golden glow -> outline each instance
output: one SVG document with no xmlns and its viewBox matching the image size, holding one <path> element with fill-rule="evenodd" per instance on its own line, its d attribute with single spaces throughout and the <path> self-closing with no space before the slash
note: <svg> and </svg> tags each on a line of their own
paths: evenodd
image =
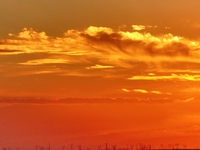
<svg viewBox="0 0 200 150">
<path fill-rule="evenodd" d="M 143 144 L 147 146 L 151 145 L 151 149 L 180 149 L 200 147 L 200 67 L 200 40 L 199 36 L 200 24 L 200 0 L 194 0 L 132 0 L 127 1 L 119 0 L 57 0 L 28 0 L 1 0 L 0 9 L 0 112 L 0 145 L 2 149 L 10 149 L 31 150 L 46 149 L 50 142 L 51 150 L 71 149 L 70 144 L 74 144 L 72 150 L 77 150 L 80 144 L 82 150 L 90 149 L 95 150 L 101 145 L 100 149 L 105 150 L 105 143 L 109 143 L 107 149 L 113 149 L 112 145 L 116 145 L 116 149 L 125 148 L 136 150 Z"/>
<path fill-rule="evenodd" d="M 33 29 L 24 28 L 19 34 L 9 34 L 10 38 L 0 40 L 0 54 L 1 60 L 0 69 L 1 77 L 3 81 L 0 86 L 0 94 L 6 97 L 8 96 L 27 97 L 31 96 L 43 98 L 33 98 L 28 100 L 30 107 L 36 107 L 40 105 L 53 116 L 55 112 L 60 114 L 55 116 L 59 118 L 57 123 L 53 121 L 46 121 L 51 124 L 46 131 L 46 124 L 44 121 L 42 125 L 34 125 L 37 130 L 44 130 L 49 133 L 59 128 L 58 135 L 61 139 L 80 139 L 80 142 L 90 143 L 94 139 L 95 142 L 100 141 L 105 142 L 103 136 L 106 136 L 111 142 L 115 141 L 126 134 L 126 139 L 132 139 L 140 141 L 146 141 L 146 137 L 151 133 L 150 139 L 152 143 L 157 143 L 155 139 L 162 139 L 168 142 L 166 137 L 170 137 L 172 141 L 181 135 L 183 137 L 196 135 L 199 137 L 200 123 L 195 121 L 200 115 L 193 108 L 197 110 L 200 87 L 198 83 L 200 80 L 199 70 L 200 56 L 200 44 L 198 40 L 191 40 L 187 38 L 168 33 L 160 35 L 154 35 L 145 30 L 159 28 L 158 26 L 132 25 L 133 31 L 127 31 L 123 28 L 116 30 L 106 27 L 99 27 L 91 26 L 84 30 L 76 30 L 74 29 L 66 31 L 62 37 L 53 37 L 49 36 L 44 32 L 37 32 Z M 23 98 L 18 98 L 0 102 L 0 107 L 11 107 L 15 104 L 22 106 L 25 102 Z M 83 118 L 93 120 L 89 127 Z M 31 113 L 23 118 L 28 119 L 30 114 L 31 116 L 40 115 Z M 76 117 L 80 118 L 82 122 L 78 122 L 81 126 L 77 125 Z M 188 107 L 188 111 L 183 111 L 182 107 Z M 56 140 L 56 135 L 53 134 L 52 140 Z M 171 107 L 176 108 L 175 112 L 170 110 Z M 95 108 L 90 112 L 92 103 Z M 37 120 L 39 121 L 43 120 L 45 115 Z M 48 100 L 41 99 L 48 96 Z M 147 118 L 146 122 L 140 118 Z M 56 107 L 56 110 L 51 110 L 52 107 Z M 65 120 L 64 115 L 67 119 L 67 122 L 61 120 Z M 34 128 L 32 132 L 37 132 Z M 42 137 L 47 137 L 47 135 L 42 135 Z M 70 134 L 62 135 L 69 132 Z M 110 124 L 110 120 L 114 122 Z M 117 120 L 121 120 L 120 124 Z M 26 126 L 32 127 L 30 124 Z M 40 108 L 37 108 L 39 113 Z M 107 122 L 105 125 L 105 118 Z M 69 130 L 65 128 L 68 126 Z"/>
</svg>

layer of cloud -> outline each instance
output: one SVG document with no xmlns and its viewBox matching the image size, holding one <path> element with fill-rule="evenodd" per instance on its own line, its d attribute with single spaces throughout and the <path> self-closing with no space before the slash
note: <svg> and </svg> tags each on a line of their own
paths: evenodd
<svg viewBox="0 0 200 150">
<path fill-rule="evenodd" d="M 88 67 L 85 68 L 89 69 L 105 69 L 114 68 L 114 66 L 107 66 L 96 64 L 96 65 Z"/>
<path fill-rule="evenodd" d="M 175 99 L 166 97 L 164 98 L 141 98 L 137 97 L 133 98 L 60 98 L 55 100 L 55 99 L 46 98 L 36 97 L 0 97 L 0 104 L 62 104 L 60 105 L 65 104 L 115 104 L 119 103 L 124 104 L 133 104 L 137 103 L 156 104 L 163 103 L 161 104 L 170 103 L 184 103 L 194 101 L 195 99 L 194 97 L 190 98 L 182 99 Z M 132 91 L 143 93 L 151 93 L 151 91 L 148 92 L 148 91 L 140 89 L 136 89 Z M 128 91 L 123 91 L 126 92 Z"/>
<path fill-rule="evenodd" d="M 163 76 L 157 75 L 150 75 L 134 76 L 127 79 L 129 80 L 173 80 L 188 81 L 200 81 L 200 75 L 196 74 L 195 75 L 181 74 L 172 74 L 170 75 L 161 75 Z"/>
<path fill-rule="evenodd" d="M 24 63 L 20 63 L 18 64 L 27 65 L 36 65 L 51 64 L 61 64 L 59 63 L 63 64 L 61 63 L 67 63 L 68 61 L 69 60 L 62 59 L 56 58 L 58 59 L 37 59 L 28 61 Z"/>
<path fill-rule="evenodd" d="M 171 93 L 167 93 L 155 90 L 151 90 L 139 89 L 132 89 L 122 88 L 121 90 L 124 92 L 128 92 L 128 93 L 132 92 L 146 94 L 150 94 L 163 95 L 161 94 L 166 95 L 173 95 Z"/>
<path fill-rule="evenodd" d="M 134 92 L 146 93 L 143 91 L 139 91 L 142 89 L 147 89 L 145 92 L 152 95 L 160 95 L 173 92 L 171 91 L 163 90 L 149 90 L 144 83 L 140 87 L 136 87 L 135 82 L 137 81 L 152 81 L 156 89 L 160 86 L 161 81 L 170 81 L 183 82 L 187 81 L 191 82 L 200 80 L 199 72 L 200 56 L 200 43 L 197 41 L 174 35 L 171 33 L 160 35 L 154 35 L 148 32 L 147 28 L 157 28 L 157 26 L 150 26 L 139 25 L 131 27 L 143 29 L 139 31 L 134 30 L 128 31 L 117 30 L 107 27 L 97 27 L 91 26 L 83 30 L 74 30 L 74 29 L 66 31 L 62 37 L 53 37 L 49 36 L 44 32 L 39 32 L 32 29 L 24 28 L 19 34 L 9 34 L 10 38 L 4 39 L 0 39 L 0 75 L 3 77 L 25 76 L 32 75 L 41 75 L 40 78 L 45 79 L 42 75 L 50 74 L 54 76 L 61 77 L 73 76 L 80 77 L 100 77 L 101 80 L 106 82 L 105 78 L 113 79 L 113 81 L 110 80 L 113 92 L 122 87 L 130 87 L 130 85 L 134 83 L 134 87 L 129 89 L 125 88 L 121 89 L 127 94 L 134 93 L 133 89 L 141 89 Z M 177 89 L 172 90 L 177 91 Z"/>
<path fill-rule="evenodd" d="M 183 57 L 194 57 L 198 58 L 198 54 L 199 44 L 197 41 L 191 41 L 186 39 L 182 37 L 175 36 L 170 33 L 165 35 L 159 36 L 154 36 L 149 33 L 130 32 L 118 31 L 114 31 L 113 29 L 105 27 L 94 27 L 92 26 L 82 31 L 74 30 L 70 30 L 64 33 L 65 37 L 58 37 L 54 38 L 47 36 L 45 32 L 37 32 L 32 29 L 28 29 L 24 28 L 18 35 L 9 34 L 14 38 L 12 39 L 1 39 L 1 45 L 0 45 L 2 53 L 19 51 L 24 53 L 45 52 L 56 54 L 77 55 L 95 55 L 92 57 L 105 56 L 106 53 L 108 58 L 112 55 L 121 58 L 122 61 L 124 56 L 126 56 L 124 61 L 129 60 L 131 56 L 131 58 L 145 61 L 144 59 L 154 57 L 171 57 L 179 57 L 180 60 L 182 56 Z M 138 25 L 138 27 L 143 27 L 142 25 Z M 136 57 L 141 56 L 138 58 Z"/>
</svg>

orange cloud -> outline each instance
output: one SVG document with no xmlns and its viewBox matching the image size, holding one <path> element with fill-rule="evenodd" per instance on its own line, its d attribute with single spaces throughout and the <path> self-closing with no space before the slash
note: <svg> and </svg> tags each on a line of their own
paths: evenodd
<svg viewBox="0 0 200 150">
<path fill-rule="evenodd" d="M 140 93 L 147 94 L 151 94 L 164 95 L 172 95 L 172 94 L 168 92 L 166 93 L 167 92 L 163 92 L 156 90 L 152 90 L 138 89 L 132 89 L 122 88 L 122 91 L 131 93 L 132 92 Z"/>
<path fill-rule="evenodd" d="M 48 37 L 45 32 L 38 32 L 34 31 L 31 27 L 30 29 L 25 28 L 21 31 L 23 32 L 21 32 L 17 35 L 11 34 L 10 32 L 9 36 L 13 37 L 11 36 L 26 40 L 37 40 L 35 41 L 39 40 L 37 41 L 47 40 L 48 38 Z"/>
<path fill-rule="evenodd" d="M 132 25 L 133 30 L 138 30 L 136 31 L 144 30 L 146 27 L 143 25 Z"/>
<path fill-rule="evenodd" d="M 122 88 L 122 91 L 126 92 L 130 92 L 131 91 L 125 88 Z"/>
<path fill-rule="evenodd" d="M 35 65 L 50 64 L 55 64 L 64 63 L 68 63 L 68 60 L 62 59 L 37 59 L 35 60 L 31 60 L 24 63 L 20 63 L 18 64 L 27 65 Z"/>
<path fill-rule="evenodd" d="M 159 95 L 164 94 L 167 95 L 165 94 L 170 95 L 170 93 L 163 93 L 160 91 L 154 91 L 156 90 L 149 91 L 142 89 L 133 89 L 135 90 L 131 90 L 134 92 L 148 94 L 158 94 Z"/>
<path fill-rule="evenodd" d="M 132 91 L 140 93 L 147 93 L 149 92 L 143 89 L 135 89 Z"/>
<path fill-rule="evenodd" d="M 88 67 L 85 68 L 89 69 L 105 69 L 114 68 L 114 66 L 108 66 L 96 64 L 96 65 Z"/>
<path fill-rule="evenodd" d="M 24 28 L 18 35 L 10 34 L 11 38 L 7 39 L 0 39 L 0 56 L 10 55 L 10 57 L 17 57 L 21 55 L 33 56 L 35 57 L 24 57 L 24 59 L 13 63 L 21 66 L 26 65 L 38 65 L 61 64 L 83 66 L 81 67 L 76 67 L 76 72 L 82 75 L 95 72 L 87 72 L 92 69 L 98 69 L 103 71 L 108 68 L 114 70 L 109 72 L 111 76 L 117 76 L 125 73 L 119 68 L 130 69 L 128 75 L 131 76 L 130 70 L 135 70 L 139 71 L 144 69 L 148 72 L 152 72 L 152 69 L 157 71 L 168 70 L 176 71 L 177 69 L 182 71 L 187 70 L 188 67 L 196 69 L 198 72 L 198 65 L 200 62 L 200 51 L 199 53 L 200 46 L 199 41 L 190 40 L 183 37 L 175 36 L 170 33 L 163 35 L 155 36 L 147 32 L 143 33 L 132 31 L 134 32 L 117 30 L 117 31 L 107 27 L 97 27 L 91 26 L 84 30 L 69 30 L 65 32 L 63 37 L 50 37 L 44 32 L 36 32 L 35 30 Z M 199 76 L 186 75 L 157 76 L 135 76 L 128 79 L 133 80 L 142 78 L 148 80 L 157 80 L 160 78 L 165 79 L 180 78 L 183 80 L 196 80 Z M 142 26 L 141 24 L 140 28 L 151 28 L 156 26 Z M 174 63 L 180 63 L 179 68 L 175 67 Z M 187 68 L 185 68 L 185 63 L 187 63 Z"/>
<path fill-rule="evenodd" d="M 150 93 L 157 94 L 163 94 L 159 91 L 150 91 Z"/>
<path fill-rule="evenodd" d="M 129 80 L 173 80 L 188 81 L 200 81 L 200 75 L 195 75 L 181 74 L 177 75 L 179 74 L 173 74 L 169 75 L 164 75 L 162 76 L 158 75 L 160 76 L 155 75 L 139 76 L 134 76 L 127 79 Z"/>
<path fill-rule="evenodd" d="M 140 25 L 132 25 L 132 29 L 136 31 L 146 30 L 144 29 L 149 28 L 157 28 L 157 26 L 153 26 L 147 25 L 148 26 Z"/>
</svg>

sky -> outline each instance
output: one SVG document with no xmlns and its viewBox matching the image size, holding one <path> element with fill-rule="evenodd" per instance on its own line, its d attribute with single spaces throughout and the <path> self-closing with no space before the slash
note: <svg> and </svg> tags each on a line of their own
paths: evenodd
<svg viewBox="0 0 200 150">
<path fill-rule="evenodd" d="M 50 141 L 53 149 L 62 149 L 62 145 L 66 145 L 66 149 L 70 149 L 70 144 L 74 143 L 74 149 L 78 149 L 79 144 L 85 149 L 89 147 L 96 150 L 100 144 L 105 150 L 105 142 L 109 143 L 110 148 L 114 145 L 125 147 L 132 145 L 136 148 L 142 143 L 156 147 L 198 147 L 198 141 L 200 137 L 200 114 L 199 109 L 200 99 L 200 40 L 199 36 L 200 28 L 199 8 L 200 0 L 125 0 L 103 0 L 99 1 L 95 0 L 59 0 L 55 1 L 51 0 L 14 0 L 10 1 L 0 0 L 0 115 L 0 147 L 28 149 L 36 149 L 35 145 L 47 147 Z"/>
</svg>

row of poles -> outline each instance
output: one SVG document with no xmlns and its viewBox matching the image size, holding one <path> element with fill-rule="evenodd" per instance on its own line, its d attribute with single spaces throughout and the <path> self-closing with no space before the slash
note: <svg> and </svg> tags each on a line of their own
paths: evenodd
<svg viewBox="0 0 200 150">
<path fill-rule="evenodd" d="M 126 147 L 128 148 L 117 148 L 116 145 L 114 145 L 110 148 L 109 146 L 108 148 L 108 143 L 105 143 L 105 149 L 102 149 L 101 145 L 98 146 L 98 150 L 154 150 L 152 149 L 157 150 L 168 150 L 166 149 L 175 150 L 182 150 L 187 149 L 187 146 L 185 145 L 174 144 L 175 145 L 169 144 L 167 146 L 163 144 L 160 144 L 160 146 L 156 148 L 152 148 L 152 146 L 151 145 L 137 144 L 136 146 L 132 145 Z M 42 146 L 38 146 L 38 145 L 35 146 L 36 150 L 51 150 L 50 145 L 50 144 L 49 142 L 49 146 L 46 148 Z M 80 145 L 78 145 L 78 150 L 90 150 L 90 148 L 82 149 L 82 146 Z M 73 144 L 70 144 L 70 150 L 73 150 Z M 11 150 L 11 148 L 3 148 L 3 150 Z M 62 150 L 65 150 L 65 146 L 62 146 Z M 19 150 L 19 148 L 16 148 L 16 150 Z M 200 150 L 199 148 L 198 150 Z"/>
<path fill-rule="evenodd" d="M 132 145 L 126 147 L 128 148 L 117 148 L 116 145 L 113 145 L 112 148 L 108 147 L 108 143 L 105 143 L 105 149 L 102 149 L 100 144 L 98 147 L 98 150 L 149 150 L 153 149 L 160 150 L 164 150 L 168 149 L 175 150 L 187 149 L 187 146 L 183 144 L 181 147 L 179 144 L 168 144 L 167 146 L 163 144 L 160 144 L 160 146 L 156 148 L 152 148 L 152 146 L 151 145 L 137 144 L 136 146 Z M 80 145 L 78 145 L 78 150 L 86 150 L 90 150 L 90 148 L 84 149 L 82 149 L 82 146 Z M 36 150 L 45 150 L 44 149 L 44 147 L 39 147 L 39 149 L 38 148 L 38 146 L 36 146 Z M 73 150 L 73 144 L 70 144 L 70 148 L 72 148 L 69 150 Z M 65 146 L 62 146 L 62 150 L 65 150 Z M 48 150 L 50 150 L 50 143 L 49 146 L 47 149 Z"/>
</svg>

